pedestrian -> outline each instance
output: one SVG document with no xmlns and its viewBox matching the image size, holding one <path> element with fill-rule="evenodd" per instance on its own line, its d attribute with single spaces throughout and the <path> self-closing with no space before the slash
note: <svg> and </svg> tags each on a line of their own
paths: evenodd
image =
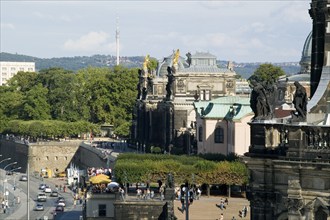
<svg viewBox="0 0 330 220">
<path fill-rule="evenodd" d="M 229 200 L 228 202 L 228 198 L 225 198 L 225 201 L 224 201 L 227 205 L 228 207 Z"/>
<path fill-rule="evenodd" d="M 224 220 L 224 216 L 223 213 L 221 213 L 220 218 L 219 220 Z"/>
<path fill-rule="evenodd" d="M 236 220 L 236 219 L 233 215 L 232 220 Z"/>
<path fill-rule="evenodd" d="M 246 217 L 248 209 L 247 210 L 247 206 L 244 206 L 242 212 L 243 217 Z"/>
<path fill-rule="evenodd" d="M 198 201 L 201 196 L 201 190 L 198 186 L 197 191 L 197 199 Z"/>
</svg>

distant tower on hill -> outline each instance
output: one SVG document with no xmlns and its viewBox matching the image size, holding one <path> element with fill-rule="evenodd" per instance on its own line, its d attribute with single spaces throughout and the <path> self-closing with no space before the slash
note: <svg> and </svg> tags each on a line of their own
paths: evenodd
<svg viewBox="0 0 330 220">
<path fill-rule="evenodd" d="M 118 23 L 119 18 L 117 16 L 116 25 L 116 55 L 117 59 L 116 61 L 116 65 L 119 65 L 119 21 Z"/>
</svg>

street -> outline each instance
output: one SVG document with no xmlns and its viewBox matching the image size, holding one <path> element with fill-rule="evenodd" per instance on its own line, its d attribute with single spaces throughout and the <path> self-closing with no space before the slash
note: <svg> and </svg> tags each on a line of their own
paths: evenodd
<svg viewBox="0 0 330 220">
<path fill-rule="evenodd" d="M 46 202 L 37 202 L 37 196 L 39 192 L 43 192 L 39 188 L 40 183 L 45 183 L 50 186 L 52 190 L 55 190 L 55 185 L 60 185 L 64 186 L 66 182 L 55 178 L 49 179 L 45 179 L 31 175 L 30 178 L 30 193 L 29 216 L 31 220 L 40 219 L 50 219 L 63 220 L 79 219 L 82 214 L 82 209 L 80 204 L 74 207 L 73 202 L 73 196 L 72 192 L 68 188 L 65 192 L 58 190 L 60 196 L 64 197 L 66 202 L 66 206 L 63 213 L 60 213 L 55 216 L 53 215 L 56 205 L 57 197 L 50 197 L 48 192 Z M 13 174 L 15 175 L 9 176 L 6 175 L 5 188 L 9 192 L 8 199 L 9 203 L 9 207 L 6 211 L 6 213 L 0 213 L 0 219 L 13 220 L 25 220 L 28 218 L 27 213 L 28 206 L 27 199 L 27 190 L 28 183 L 25 181 L 18 181 L 19 177 L 23 174 L 17 173 Z M 41 203 L 44 207 L 44 211 L 35 211 L 34 209 L 37 203 Z M 4 171 L 2 169 L 0 174 L 4 175 Z M 3 192 L 3 183 L 2 181 L 1 191 Z M 20 200 L 19 204 L 16 203 Z M 14 185 L 16 186 L 14 191 Z"/>
</svg>

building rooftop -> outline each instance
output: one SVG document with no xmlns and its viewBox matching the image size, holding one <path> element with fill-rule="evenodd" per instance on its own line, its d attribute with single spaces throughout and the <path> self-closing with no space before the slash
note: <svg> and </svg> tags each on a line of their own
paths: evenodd
<svg viewBox="0 0 330 220">
<path fill-rule="evenodd" d="M 248 115 L 253 114 L 252 110 L 250 106 L 250 98 L 245 97 L 233 96 L 229 96 L 227 97 L 221 97 L 210 101 L 206 101 L 194 102 L 194 105 L 197 112 L 201 117 L 206 118 L 227 118 L 233 120 L 239 120 Z"/>
</svg>

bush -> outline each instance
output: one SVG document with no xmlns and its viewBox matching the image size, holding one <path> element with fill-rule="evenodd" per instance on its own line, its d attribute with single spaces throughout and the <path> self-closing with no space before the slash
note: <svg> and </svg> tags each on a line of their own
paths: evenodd
<svg viewBox="0 0 330 220">
<path fill-rule="evenodd" d="M 161 152 L 161 148 L 159 147 L 153 147 L 152 149 L 152 153 L 156 154 L 160 154 Z"/>
</svg>

